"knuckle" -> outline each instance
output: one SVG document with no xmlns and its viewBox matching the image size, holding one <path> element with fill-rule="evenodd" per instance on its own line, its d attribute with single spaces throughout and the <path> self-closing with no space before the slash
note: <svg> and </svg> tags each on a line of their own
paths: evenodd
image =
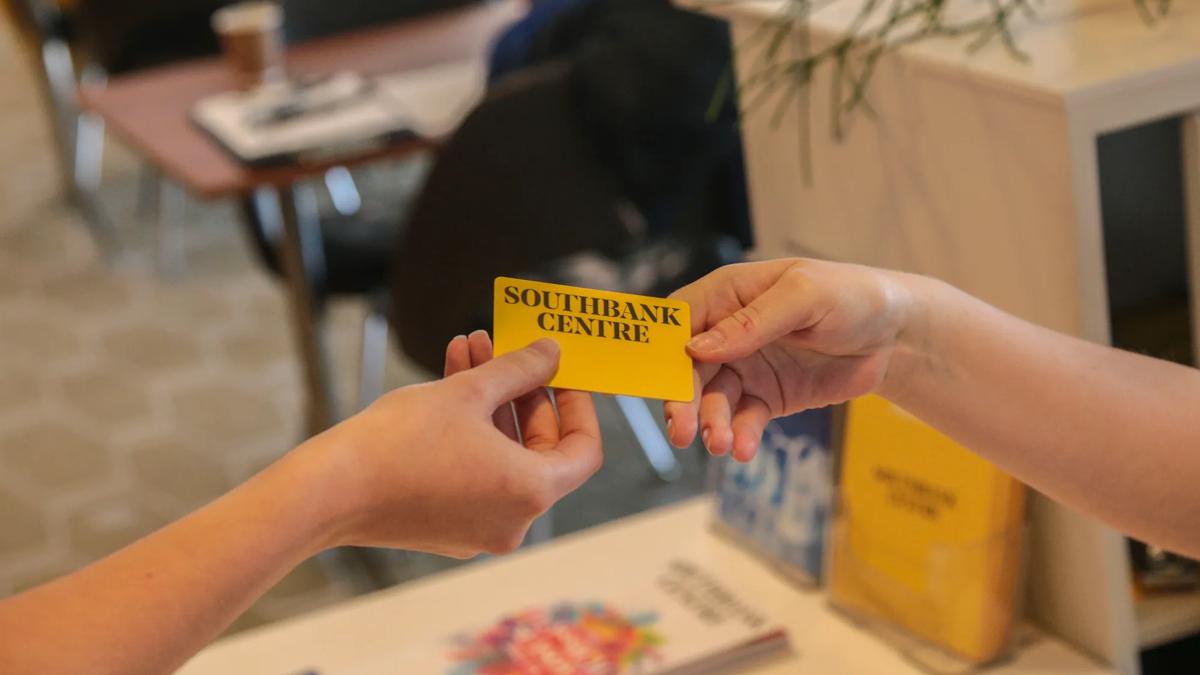
<svg viewBox="0 0 1200 675">
<path fill-rule="evenodd" d="M 791 288 L 800 288 L 807 285 L 809 281 L 808 271 L 803 261 L 797 261 L 786 269 L 781 276 L 779 281 Z"/>
<path fill-rule="evenodd" d="M 731 317 L 743 332 L 748 333 L 753 333 L 758 329 L 762 322 L 762 318 L 761 311 L 756 307 L 752 305 L 748 305 L 735 312 Z"/>
</svg>

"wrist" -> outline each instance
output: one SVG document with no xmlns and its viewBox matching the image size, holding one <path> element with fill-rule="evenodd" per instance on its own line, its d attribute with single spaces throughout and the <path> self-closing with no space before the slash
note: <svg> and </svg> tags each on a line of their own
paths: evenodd
<svg viewBox="0 0 1200 675">
<path fill-rule="evenodd" d="M 306 441 L 278 462 L 278 478 L 298 527 L 302 532 L 309 555 L 314 555 L 328 549 L 348 544 L 358 512 L 355 501 L 360 492 L 353 484 L 353 478 L 342 453 L 331 447 L 331 430 Z"/>
<path fill-rule="evenodd" d="M 933 323 L 937 313 L 933 311 L 941 282 L 918 275 L 902 273 L 889 273 L 889 281 L 901 306 L 900 321 L 888 366 L 877 393 L 893 402 L 900 403 L 912 386 L 936 366 L 938 352 L 932 344 L 934 332 Z"/>
</svg>

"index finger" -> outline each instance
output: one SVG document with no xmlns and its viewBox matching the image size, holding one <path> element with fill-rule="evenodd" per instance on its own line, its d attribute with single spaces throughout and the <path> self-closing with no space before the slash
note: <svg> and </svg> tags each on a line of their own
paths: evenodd
<svg viewBox="0 0 1200 675">
<path fill-rule="evenodd" d="M 453 375 L 470 369 L 472 365 L 467 338 L 461 335 L 454 337 L 448 344 L 445 357 L 443 377 L 449 377 Z"/>
<path fill-rule="evenodd" d="M 691 309 L 691 334 L 696 335 L 711 328 L 775 283 L 782 273 L 797 262 L 792 259 L 778 259 L 766 261 L 739 263 L 725 265 L 682 287 L 669 295 L 670 299 L 680 300 L 688 303 Z"/>
</svg>

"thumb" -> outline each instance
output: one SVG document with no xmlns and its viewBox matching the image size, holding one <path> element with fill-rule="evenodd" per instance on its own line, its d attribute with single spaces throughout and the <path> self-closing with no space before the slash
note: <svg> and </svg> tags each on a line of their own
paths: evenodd
<svg viewBox="0 0 1200 675">
<path fill-rule="evenodd" d="M 490 411 L 527 393 L 548 384 L 558 369 L 560 350 L 558 344 L 553 339 L 543 338 L 522 349 L 505 354 L 471 370 L 460 374 L 459 378 Z"/>
<path fill-rule="evenodd" d="M 693 337 L 687 344 L 687 351 L 700 362 L 723 363 L 748 356 L 764 346 L 793 331 L 799 322 L 801 312 L 796 309 L 799 299 L 794 289 L 777 282 L 757 297 L 752 302 L 716 323 L 712 328 Z"/>
</svg>

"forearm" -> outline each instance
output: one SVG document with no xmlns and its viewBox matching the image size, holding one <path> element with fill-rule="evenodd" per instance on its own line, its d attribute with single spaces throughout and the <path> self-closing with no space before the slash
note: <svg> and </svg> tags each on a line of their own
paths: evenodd
<svg viewBox="0 0 1200 675">
<path fill-rule="evenodd" d="M 912 312 L 881 393 L 1043 493 L 1097 517 L 1130 534 L 1185 553 L 1200 555 L 1200 384 L 1200 371 L 1072 338 L 1016 319 L 939 282 L 915 277 L 903 277 L 913 297 Z"/>
<path fill-rule="evenodd" d="M 38 673 L 138 674 L 171 672 L 217 635 L 251 603 L 303 559 L 334 545 L 386 546 L 468 558 L 483 552 L 503 553 L 517 548 L 535 518 L 593 473 L 602 459 L 598 426 L 590 394 L 558 390 L 553 402 L 545 388 L 558 368 L 559 350 L 550 339 L 493 359 L 486 333 L 453 340 L 447 356 L 447 380 L 390 391 L 357 415 L 314 438 L 215 503 L 117 553 L 67 577 L 0 602 L 0 673 L 18 675 Z M 492 415 L 518 400 L 516 424 L 497 428 Z"/>
<path fill-rule="evenodd" d="M 136 543 L 73 574 L 0 603 L 0 672 L 15 674 L 60 672 L 97 673 L 163 673 L 172 671 L 223 630 L 256 599 L 296 565 L 322 548 L 329 539 L 329 514 L 320 512 L 322 502 L 314 493 L 320 478 L 301 461 L 288 457 L 210 505 Z"/>
</svg>

